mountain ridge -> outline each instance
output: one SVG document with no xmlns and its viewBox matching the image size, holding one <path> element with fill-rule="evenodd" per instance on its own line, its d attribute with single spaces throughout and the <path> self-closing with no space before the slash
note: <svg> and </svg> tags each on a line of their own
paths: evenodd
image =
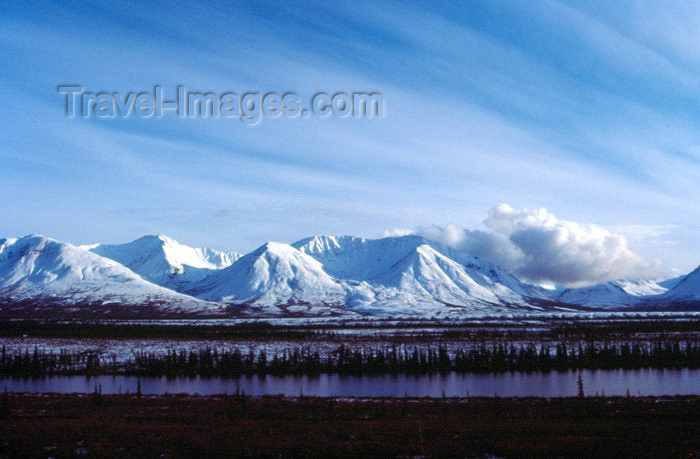
<svg viewBox="0 0 700 459">
<path fill-rule="evenodd" d="M 21 238 L 3 239 L 0 243 L 0 297 L 7 299 L 59 299 L 67 304 L 95 303 L 108 304 L 113 303 L 139 305 L 158 305 L 162 308 L 193 311 L 216 310 L 221 306 L 210 303 L 170 290 L 147 281 L 140 276 L 117 262 L 72 245 L 39 235 L 30 235 Z"/>
<path fill-rule="evenodd" d="M 180 292 L 185 292 L 214 271 L 227 267 L 241 257 L 239 253 L 219 251 L 209 248 L 195 248 L 182 244 L 171 238 L 164 235 L 147 235 L 127 243 L 107 245 L 103 244 L 96 244 L 81 246 L 92 252 L 120 263 L 150 281 L 167 288 Z"/>
<path fill-rule="evenodd" d="M 645 279 L 612 281 L 592 286 L 551 291 L 525 282 L 495 264 L 420 236 L 413 235 L 368 239 L 352 236 L 313 236 L 288 244 L 269 241 L 247 254 L 189 247 L 163 235 L 145 236 L 124 244 L 74 246 L 41 236 L 32 235 L 24 237 L 0 239 L 0 299 L 38 299 L 48 297 L 63 298 L 68 305 L 87 300 L 106 304 L 110 302 L 168 304 L 190 311 L 209 311 L 222 310 L 277 316 L 287 314 L 310 315 L 348 315 L 359 314 L 445 318 L 461 316 L 577 310 L 625 311 L 697 307 L 700 303 L 700 268 L 682 277 L 662 281 Z"/>
</svg>

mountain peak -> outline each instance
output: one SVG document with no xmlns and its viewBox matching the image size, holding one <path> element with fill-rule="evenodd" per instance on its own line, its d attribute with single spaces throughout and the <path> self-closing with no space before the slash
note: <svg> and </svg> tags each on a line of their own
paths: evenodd
<svg viewBox="0 0 700 459">
<path fill-rule="evenodd" d="M 268 241 L 261 245 L 259 249 L 277 251 L 284 251 L 288 250 L 288 248 L 292 247 L 291 245 L 274 241 Z"/>
<path fill-rule="evenodd" d="M 241 256 L 234 252 L 224 252 L 208 248 L 195 248 L 184 245 L 167 236 L 161 235 L 146 235 L 126 244 L 87 246 L 88 250 L 121 263 L 145 278 L 160 285 L 180 291 L 189 288 L 189 284 L 200 280 L 215 270 L 224 268 L 230 265 Z"/>
<path fill-rule="evenodd" d="M 648 298 L 663 294 L 668 290 L 660 281 L 649 279 L 619 279 L 585 287 L 565 289 L 559 293 L 558 298 L 562 302 L 590 307 L 611 308 L 630 307 L 648 300 Z"/>
<path fill-rule="evenodd" d="M 63 297 L 69 302 L 88 300 L 132 302 L 164 301 L 179 304 L 190 301 L 197 305 L 211 305 L 200 300 L 220 301 L 267 314 L 347 314 L 362 313 L 433 317 L 536 311 L 546 308 L 586 306 L 593 309 L 666 308 L 676 305 L 695 307 L 700 300 L 700 267 L 686 276 L 665 281 L 621 279 L 583 288 L 549 291 L 520 281 L 512 274 L 495 265 L 458 250 L 416 235 L 367 239 L 359 237 L 316 235 L 290 244 L 268 241 L 245 256 L 206 248 L 188 247 L 165 235 L 145 235 L 127 244 L 76 247 L 39 235 L 0 239 L 0 295 L 27 298 Z M 194 294 L 198 299 L 176 293 Z"/>
<path fill-rule="evenodd" d="M 206 279 L 206 287 L 198 296 L 204 298 L 239 303 L 254 301 L 259 305 L 271 306 L 290 303 L 339 303 L 343 301 L 345 293 L 341 285 L 325 272 L 318 261 L 288 244 L 269 241 L 238 260 L 234 264 L 213 274 Z"/>
<path fill-rule="evenodd" d="M 175 240 L 165 235 L 161 234 L 155 235 L 144 235 L 131 242 L 135 244 L 137 243 L 146 245 L 150 244 L 155 245 L 161 245 L 169 243 L 173 243 L 178 244 Z"/>
<path fill-rule="evenodd" d="M 665 300 L 671 303 L 678 302 L 678 303 L 691 302 L 696 302 L 700 301 L 700 266 L 687 275 L 680 278 L 663 296 Z"/>
<path fill-rule="evenodd" d="M 5 239 L 0 254 L 0 296 L 16 299 L 38 299 L 49 298 L 69 304 L 94 303 L 117 303 L 129 305 L 165 304 L 176 307 L 212 308 L 214 305 L 172 291 L 148 282 L 119 263 L 72 245 L 38 235 L 31 235 L 16 239 Z"/>
</svg>

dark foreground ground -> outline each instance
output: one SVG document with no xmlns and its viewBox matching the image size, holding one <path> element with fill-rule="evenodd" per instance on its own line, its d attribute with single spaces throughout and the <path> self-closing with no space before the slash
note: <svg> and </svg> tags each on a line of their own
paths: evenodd
<svg viewBox="0 0 700 459">
<path fill-rule="evenodd" d="M 700 397 L 547 399 L 530 398 L 410 399 L 380 399 L 278 398 L 160 396 L 156 397 L 81 395 L 10 395 L 3 397 L 0 417 L 0 457 L 185 457 L 376 457 L 380 456 L 479 457 L 667 457 L 686 458 L 700 456 Z"/>
</svg>

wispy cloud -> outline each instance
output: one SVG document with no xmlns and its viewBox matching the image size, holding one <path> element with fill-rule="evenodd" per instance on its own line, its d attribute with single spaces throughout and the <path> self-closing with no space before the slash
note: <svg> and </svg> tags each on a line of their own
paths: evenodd
<svg viewBox="0 0 700 459">
<path fill-rule="evenodd" d="M 263 2 L 163 7 L 133 3 L 131 8 L 100 1 L 86 7 L 49 5 L 2 5 L 0 96 L 3 137 L 0 193 L 9 198 L 0 205 L 4 218 L 0 230 L 8 234 L 39 232 L 76 242 L 111 240 L 138 230 L 172 234 L 196 246 L 212 244 L 244 251 L 267 239 L 291 241 L 312 233 L 380 234 L 387 227 L 415 228 L 429 222 L 473 229 L 486 206 L 507 201 L 519 208 L 545 207 L 572 220 L 631 226 L 673 225 L 679 250 L 664 250 L 652 239 L 627 238 L 648 258 L 663 257 L 669 266 L 691 269 L 700 260 L 693 250 L 698 244 L 700 149 L 698 94 L 700 49 L 693 41 L 700 18 L 696 7 L 676 5 L 547 2 L 529 3 L 496 0 L 461 3 L 377 3 L 274 5 Z M 77 83 L 94 90 L 147 90 L 157 83 L 172 91 L 178 83 L 204 90 L 296 91 L 306 96 L 318 91 L 378 90 L 384 94 L 388 115 L 382 120 L 266 120 L 252 129 L 230 120 L 66 120 L 56 84 Z M 113 209 L 180 209 L 178 214 L 124 215 Z"/>
</svg>

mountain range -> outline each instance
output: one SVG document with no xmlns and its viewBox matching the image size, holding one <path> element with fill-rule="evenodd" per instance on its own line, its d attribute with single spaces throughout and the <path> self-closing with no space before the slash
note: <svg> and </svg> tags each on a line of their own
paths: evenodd
<svg viewBox="0 0 700 459">
<path fill-rule="evenodd" d="M 524 282 L 498 266 L 458 250 L 415 235 L 368 239 L 350 236 L 315 236 L 290 244 L 268 242 L 247 254 L 186 246 L 166 236 L 145 236 L 129 243 L 113 245 L 96 244 L 77 246 L 41 236 L 32 235 L 19 238 L 0 239 L 0 304 L 4 312 L 13 311 L 18 315 L 38 307 L 78 310 L 85 307 L 106 316 L 115 311 L 142 311 L 202 315 L 291 316 L 374 316 L 443 318 L 543 312 L 633 310 L 700 310 L 700 268 L 685 276 L 667 280 L 618 280 L 587 287 L 550 290 Z"/>
</svg>

